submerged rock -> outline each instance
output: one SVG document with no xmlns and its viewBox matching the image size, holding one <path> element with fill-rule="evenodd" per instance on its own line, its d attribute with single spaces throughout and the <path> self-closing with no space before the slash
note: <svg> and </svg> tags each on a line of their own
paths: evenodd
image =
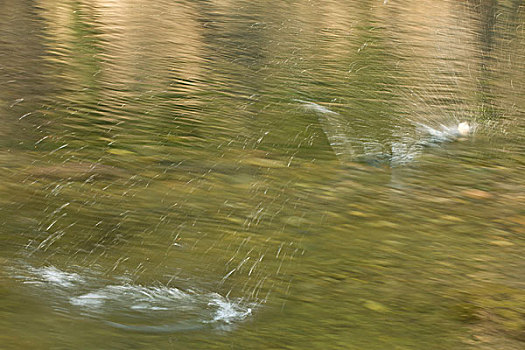
<svg viewBox="0 0 525 350">
<path fill-rule="evenodd" d="M 365 300 L 363 304 L 364 307 L 370 310 L 381 313 L 388 312 L 389 310 L 387 307 L 380 303 L 372 300 Z"/>
</svg>

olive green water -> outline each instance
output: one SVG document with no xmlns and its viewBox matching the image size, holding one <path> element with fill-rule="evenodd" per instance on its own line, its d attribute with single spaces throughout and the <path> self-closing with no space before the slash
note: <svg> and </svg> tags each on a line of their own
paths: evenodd
<svg viewBox="0 0 525 350">
<path fill-rule="evenodd" d="M 0 349 L 522 349 L 525 345 L 525 71 L 525 8 L 522 1 L 277 1 L 3 0 L 0 9 Z M 452 127 L 464 120 L 477 127 L 470 136 L 421 148 L 426 136 L 419 125 Z"/>
</svg>

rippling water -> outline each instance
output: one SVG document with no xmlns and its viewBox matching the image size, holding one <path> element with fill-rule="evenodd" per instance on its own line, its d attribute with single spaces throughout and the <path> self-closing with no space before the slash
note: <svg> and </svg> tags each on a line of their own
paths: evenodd
<svg viewBox="0 0 525 350">
<path fill-rule="evenodd" d="M 525 341 L 525 266 L 523 262 L 525 209 L 525 96 L 525 8 L 521 1 L 265 1 L 104 1 L 4 0 L 0 5 L 0 177 L 0 348 L 5 349 L 51 348 L 110 349 L 274 348 L 299 349 L 522 349 Z M 469 133 L 460 133 L 462 121 L 470 126 Z"/>
</svg>

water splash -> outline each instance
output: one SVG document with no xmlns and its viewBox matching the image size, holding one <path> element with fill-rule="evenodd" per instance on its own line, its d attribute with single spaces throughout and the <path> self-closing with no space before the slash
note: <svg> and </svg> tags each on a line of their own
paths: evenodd
<svg viewBox="0 0 525 350">
<path fill-rule="evenodd" d="M 298 99 L 294 99 L 294 101 L 299 102 L 302 108 L 309 112 L 312 112 L 316 114 L 319 120 L 321 126 L 333 150 L 337 157 L 344 161 L 349 160 L 354 154 L 354 148 L 352 145 L 352 141 L 350 137 L 352 133 L 352 129 L 349 124 L 342 115 L 316 103 Z"/>
<path fill-rule="evenodd" d="M 105 280 L 92 271 L 88 271 L 84 274 L 64 271 L 52 266 L 36 268 L 26 265 L 12 271 L 12 276 L 24 284 L 36 287 L 35 298 L 46 298 L 58 309 L 96 319 L 114 327 L 130 331 L 154 333 L 163 332 L 173 332 L 210 327 L 225 330 L 250 316 L 257 305 L 248 303 L 241 299 L 229 299 L 216 292 L 188 289 L 183 290 L 175 287 L 162 285 L 144 285 L 127 282 L 123 279 Z"/>
<path fill-rule="evenodd" d="M 477 125 L 473 124 L 472 125 L 465 121 L 448 125 L 440 124 L 440 126 L 435 128 L 425 124 L 421 123 L 416 123 L 417 126 L 422 129 L 423 133 L 427 135 L 419 142 L 423 145 L 429 145 L 436 144 L 453 141 L 461 138 L 465 138 L 474 133 Z"/>
<path fill-rule="evenodd" d="M 252 314 L 252 308 L 243 306 L 239 303 L 233 303 L 225 298 L 218 294 L 215 294 L 212 299 L 208 304 L 208 305 L 216 308 L 215 314 L 211 322 L 217 322 L 221 321 L 229 324 L 236 321 L 243 319 Z"/>
<path fill-rule="evenodd" d="M 447 124 L 439 123 L 435 126 L 430 123 L 412 122 L 401 131 L 393 129 L 394 140 L 370 139 L 357 134 L 352 126 L 351 121 L 342 115 L 316 103 L 295 99 L 306 110 L 315 113 L 324 132 L 336 156 L 343 162 L 350 162 L 361 161 L 371 164 L 387 164 L 391 166 L 400 166 L 414 161 L 423 151 L 427 147 L 432 147 L 466 138 L 475 132 L 477 125 L 466 121 L 458 121 L 454 118 Z"/>
<path fill-rule="evenodd" d="M 302 104 L 302 107 L 308 110 L 324 114 L 332 114 L 337 115 L 338 113 L 331 110 L 326 107 L 325 107 L 314 102 L 301 100 L 302 99 L 294 99 L 292 100 Z"/>
<path fill-rule="evenodd" d="M 84 283 L 84 279 L 79 274 L 64 272 L 53 266 L 47 266 L 38 268 L 28 267 L 27 273 L 17 274 L 14 277 L 21 279 L 27 284 L 35 284 L 43 286 L 48 285 L 58 287 L 67 288 L 72 287 L 76 284 Z"/>
</svg>

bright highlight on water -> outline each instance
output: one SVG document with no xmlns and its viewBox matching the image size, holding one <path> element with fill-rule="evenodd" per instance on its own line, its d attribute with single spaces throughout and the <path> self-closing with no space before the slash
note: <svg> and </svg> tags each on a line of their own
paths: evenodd
<svg viewBox="0 0 525 350">
<path fill-rule="evenodd" d="M 468 123 L 466 122 L 461 122 L 460 124 L 459 122 L 457 129 L 460 135 L 463 136 L 467 136 L 470 134 L 471 130 L 471 129 Z"/>
</svg>

